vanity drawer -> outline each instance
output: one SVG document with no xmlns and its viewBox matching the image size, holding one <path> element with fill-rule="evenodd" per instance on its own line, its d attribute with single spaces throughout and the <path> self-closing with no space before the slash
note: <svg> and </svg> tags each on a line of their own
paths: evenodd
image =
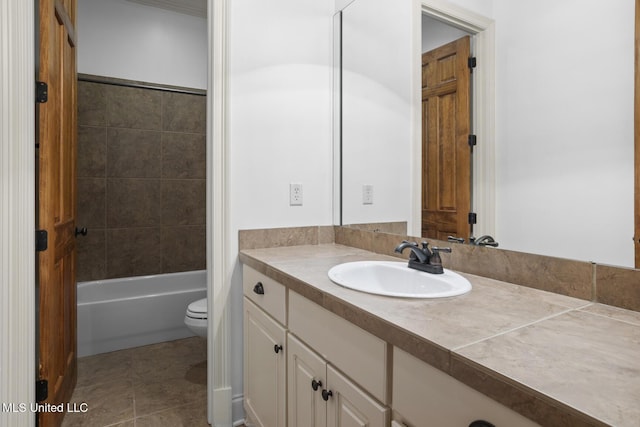
<svg viewBox="0 0 640 427">
<path fill-rule="evenodd" d="M 441 427 L 450 427 L 467 426 L 472 422 L 478 420 L 484 420 L 498 426 L 534 427 L 539 425 L 446 374 L 398 348 L 394 348 L 393 359 L 393 387 L 392 406 L 394 411 L 401 416 L 406 425 L 414 427 L 437 425 Z"/>
<path fill-rule="evenodd" d="M 269 278 L 263 274 L 245 265 L 243 268 L 243 291 L 244 295 L 282 324 L 286 326 L 286 290 L 284 286 Z"/>
<path fill-rule="evenodd" d="M 349 377 L 381 402 L 388 403 L 387 363 L 387 346 L 386 342 L 323 308 L 294 292 L 289 291 L 289 330 L 312 348 L 331 364 L 349 375 Z"/>
</svg>

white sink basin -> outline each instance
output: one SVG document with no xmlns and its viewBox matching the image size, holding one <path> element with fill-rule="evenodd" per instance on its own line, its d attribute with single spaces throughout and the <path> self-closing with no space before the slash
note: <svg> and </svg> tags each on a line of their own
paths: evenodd
<svg viewBox="0 0 640 427">
<path fill-rule="evenodd" d="M 363 261 L 340 264 L 330 269 L 328 275 L 331 280 L 339 285 L 356 290 L 369 293 L 388 296 L 412 298 L 438 298 L 456 296 L 469 292 L 471 288 L 469 281 L 455 272 L 445 269 L 443 274 L 432 274 L 408 268 L 407 262 Z"/>
</svg>

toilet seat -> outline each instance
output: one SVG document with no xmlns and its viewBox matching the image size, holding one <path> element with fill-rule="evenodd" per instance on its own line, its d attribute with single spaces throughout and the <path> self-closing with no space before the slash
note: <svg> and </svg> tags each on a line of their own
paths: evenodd
<svg viewBox="0 0 640 427">
<path fill-rule="evenodd" d="M 193 302 L 189 304 L 186 312 L 186 316 L 195 319 L 207 319 L 207 297 Z"/>
</svg>

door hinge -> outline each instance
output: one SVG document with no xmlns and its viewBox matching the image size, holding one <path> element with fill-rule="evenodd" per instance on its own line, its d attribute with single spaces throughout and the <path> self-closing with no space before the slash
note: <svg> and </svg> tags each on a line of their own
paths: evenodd
<svg viewBox="0 0 640 427">
<path fill-rule="evenodd" d="M 474 67 L 475 68 L 476 68 L 477 62 L 476 57 L 469 57 L 468 60 L 468 69 L 469 67 L 472 73 Z"/>
<path fill-rule="evenodd" d="M 36 230 L 35 241 L 36 252 L 46 251 L 48 247 L 48 234 L 46 230 Z"/>
<path fill-rule="evenodd" d="M 468 223 L 472 225 L 477 223 L 477 214 L 472 212 L 471 211 L 468 215 Z"/>
<path fill-rule="evenodd" d="M 468 137 L 468 144 L 471 148 L 472 147 L 477 145 L 477 139 L 476 135 L 470 134 Z"/>
<path fill-rule="evenodd" d="M 48 397 L 48 381 L 46 380 L 40 380 L 36 381 L 36 402 L 40 402 L 46 400 Z"/>
<path fill-rule="evenodd" d="M 47 83 L 38 81 L 36 81 L 36 102 L 39 103 L 46 103 L 48 100 L 48 87 Z"/>
</svg>

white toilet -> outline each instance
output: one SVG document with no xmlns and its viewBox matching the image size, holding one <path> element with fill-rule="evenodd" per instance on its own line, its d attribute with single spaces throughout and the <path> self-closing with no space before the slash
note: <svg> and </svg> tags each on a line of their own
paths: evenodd
<svg viewBox="0 0 640 427">
<path fill-rule="evenodd" d="M 184 322 L 191 331 L 198 336 L 206 338 L 207 336 L 207 298 L 203 298 L 189 304 L 186 311 Z"/>
</svg>

